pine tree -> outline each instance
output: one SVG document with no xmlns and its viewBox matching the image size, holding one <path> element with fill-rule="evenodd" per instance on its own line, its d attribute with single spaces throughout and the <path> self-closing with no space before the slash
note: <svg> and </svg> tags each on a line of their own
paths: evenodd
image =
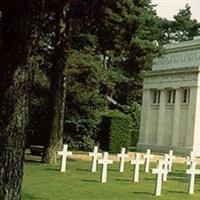
<svg viewBox="0 0 200 200">
<path fill-rule="evenodd" d="M 194 36 L 199 35 L 200 33 L 200 25 L 197 21 L 196 19 L 192 19 L 191 7 L 187 4 L 186 3 L 185 9 L 181 9 L 178 14 L 174 16 L 175 21 L 172 24 L 172 28 L 171 28 L 174 35 L 173 38 L 176 41 L 181 41 L 192 40 Z"/>
<path fill-rule="evenodd" d="M 178 14 L 174 15 L 174 19 L 173 20 L 169 20 L 160 18 L 158 18 L 157 22 L 157 26 L 159 27 L 161 31 L 159 35 L 158 40 L 163 44 L 174 42 L 179 42 L 183 41 L 192 40 L 194 36 L 196 36 L 200 34 L 200 24 L 196 19 L 192 19 L 191 7 L 187 4 L 186 4 L 185 8 L 179 10 Z"/>
</svg>

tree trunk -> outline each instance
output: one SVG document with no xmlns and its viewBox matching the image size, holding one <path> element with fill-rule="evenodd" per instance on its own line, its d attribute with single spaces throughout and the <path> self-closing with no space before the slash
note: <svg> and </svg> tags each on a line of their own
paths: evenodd
<svg viewBox="0 0 200 200">
<path fill-rule="evenodd" d="M 56 14 L 56 25 L 57 29 L 54 49 L 53 64 L 51 75 L 51 82 L 49 100 L 49 128 L 47 138 L 47 142 L 45 146 L 42 162 L 47 163 L 57 163 L 57 151 L 62 147 L 63 141 L 63 127 L 64 115 L 65 95 L 65 91 L 64 72 L 66 64 L 68 46 L 67 43 L 67 36 L 66 36 L 68 28 L 68 14 L 69 4 L 65 1 L 61 1 L 55 12 Z"/>
<path fill-rule="evenodd" d="M 32 23 L 33 12 L 35 14 L 36 9 L 32 4 L 24 0 L 18 1 L 6 0 L 1 5 L 2 16 L 1 19 L 0 58 L 0 200 L 21 200 L 21 187 L 23 172 L 23 163 L 25 139 L 25 132 L 28 119 L 28 107 L 30 87 L 31 70 L 31 66 L 29 62 L 32 54 L 32 48 L 34 44 L 35 38 L 36 27 L 34 23 Z"/>
</svg>

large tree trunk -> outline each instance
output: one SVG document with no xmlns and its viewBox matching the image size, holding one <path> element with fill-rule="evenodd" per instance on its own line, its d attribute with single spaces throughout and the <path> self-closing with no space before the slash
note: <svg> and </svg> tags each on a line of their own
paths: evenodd
<svg viewBox="0 0 200 200">
<path fill-rule="evenodd" d="M 54 48 L 53 65 L 51 73 L 51 82 L 49 100 L 49 122 L 48 120 L 49 125 L 49 129 L 47 135 L 47 142 L 44 151 L 42 162 L 49 163 L 56 163 L 57 159 L 57 151 L 62 147 L 63 141 L 63 127 L 64 115 L 65 95 L 65 91 L 64 72 L 66 64 L 68 46 L 67 44 L 67 40 L 68 20 L 69 4 L 62 0 L 59 4 L 55 11 L 56 15 L 55 23 L 57 28 Z"/>
<path fill-rule="evenodd" d="M 28 108 L 31 72 L 30 58 L 32 54 L 32 49 L 35 39 L 36 26 L 33 22 L 34 20 L 33 16 L 36 11 L 35 6 L 31 3 L 32 1 L 19 0 L 17 1 L 7 0 L 1 3 L 2 18 L 1 19 L 0 58 L 0 200 L 17 200 L 21 199 L 21 193 L 20 195 L 23 172 L 23 163 L 25 139 L 25 132 L 28 119 Z"/>
</svg>

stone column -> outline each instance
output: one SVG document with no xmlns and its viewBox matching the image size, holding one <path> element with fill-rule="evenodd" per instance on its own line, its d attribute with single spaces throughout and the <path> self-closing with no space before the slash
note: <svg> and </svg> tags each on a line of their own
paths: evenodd
<svg viewBox="0 0 200 200">
<path fill-rule="evenodd" d="M 150 93 L 150 89 L 143 89 L 143 93 L 142 106 L 141 116 L 140 131 L 139 140 L 139 144 L 146 144 L 148 141 L 148 124 L 150 111 L 151 97 Z"/>
<path fill-rule="evenodd" d="M 187 130 L 185 138 L 185 147 L 189 148 L 193 148 L 193 144 L 194 134 L 195 123 L 196 119 L 195 118 L 196 114 L 197 92 L 197 87 L 191 87 L 190 90 L 190 95 L 188 111 L 188 119 Z"/>
<path fill-rule="evenodd" d="M 181 90 L 182 89 L 178 88 L 176 90 L 176 95 L 174 107 L 173 123 L 173 127 L 172 136 L 171 145 L 174 147 L 178 147 L 179 141 L 179 136 L 180 128 L 179 130 L 180 122 L 180 113 L 181 97 Z"/>
<path fill-rule="evenodd" d="M 190 88 L 190 97 L 188 113 L 188 127 L 187 134 L 185 138 L 185 147 L 190 150 L 194 150 L 197 155 L 199 156 L 200 154 L 200 139 L 199 141 L 200 135 L 200 96 L 200 90 L 199 86 L 194 86 Z"/>
<path fill-rule="evenodd" d="M 166 90 L 162 88 L 160 91 L 161 91 L 160 96 L 160 103 L 159 107 L 158 120 L 157 135 L 157 145 L 163 145 L 164 132 L 165 128 L 165 117 L 166 119 L 165 112 L 166 96 Z"/>
</svg>

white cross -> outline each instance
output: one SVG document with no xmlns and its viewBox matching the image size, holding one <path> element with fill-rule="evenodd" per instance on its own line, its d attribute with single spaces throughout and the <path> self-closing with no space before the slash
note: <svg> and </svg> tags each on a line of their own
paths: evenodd
<svg viewBox="0 0 200 200">
<path fill-rule="evenodd" d="M 139 182 L 139 171 L 140 165 L 144 164 L 144 160 L 141 160 L 140 158 L 140 154 L 138 153 L 135 154 L 135 159 L 131 160 L 131 164 L 134 165 L 134 172 L 133 181 L 135 182 Z"/>
<path fill-rule="evenodd" d="M 163 181 L 167 181 L 167 176 L 169 172 L 169 167 L 170 163 L 169 156 L 168 154 L 164 154 L 164 160 L 161 160 L 161 164 L 162 164 L 164 170 L 163 177 Z"/>
<path fill-rule="evenodd" d="M 147 149 L 147 151 L 145 155 L 143 157 L 145 161 L 145 172 L 148 173 L 149 171 L 150 159 L 153 159 L 154 157 L 155 156 L 151 154 L 151 150 L 149 149 Z"/>
<path fill-rule="evenodd" d="M 72 152 L 68 151 L 68 145 L 66 144 L 64 144 L 63 149 L 62 151 L 58 151 L 58 155 L 62 156 L 61 165 L 60 171 L 63 172 L 67 171 L 66 170 L 66 165 L 67 157 L 72 155 Z"/>
<path fill-rule="evenodd" d="M 104 152 L 103 157 L 103 159 L 98 160 L 98 164 L 102 164 L 102 168 L 101 179 L 101 183 L 106 183 L 107 181 L 107 175 L 108 165 L 113 163 L 113 160 L 109 160 L 108 157 L 108 152 Z"/>
<path fill-rule="evenodd" d="M 172 167 L 173 161 L 174 161 L 176 157 L 174 156 L 173 155 L 173 150 L 170 150 L 169 153 L 169 165 L 168 166 L 169 172 L 172 172 Z"/>
<path fill-rule="evenodd" d="M 120 162 L 119 169 L 120 172 L 124 172 L 125 159 L 128 158 L 128 154 L 126 154 L 126 149 L 125 148 L 121 148 L 121 153 L 116 155 L 118 156 L 116 157 L 120 158 Z"/>
<path fill-rule="evenodd" d="M 96 172 L 97 167 L 97 163 L 98 157 L 102 157 L 102 153 L 98 153 L 98 146 L 96 146 L 95 145 L 94 150 L 93 152 L 89 152 L 89 156 L 92 157 L 92 165 L 91 170 L 92 172 Z"/>
<path fill-rule="evenodd" d="M 191 164 L 190 169 L 186 170 L 186 174 L 189 174 L 190 176 L 189 189 L 188 187 L 189 194 L 193 194 L 194 193 L 194 189 L 195 177 L 196 174 L 200 174 L 200 170 L 197 170 L 196 167 L 196 163 L 194 160 Z"/>
<path fill-rule="evenodd" d="M 157 168 L 152 169 L 152 173 L 157 175 L 156 180 L 157 178 L 155 188 L 155 193 L 154 191 L 155 196 L 159 196 L 161 195 L 162 183 L 162 178 L 165 171 L 164 171 L 162 162 L 161 159 L 158 163 L 158 164 Z"/>
<path fill-rule="evenodd" d="M 191 165 L 192 163 L 192 162 L 196 161 L 196 157 L 194 152 L 192 151 L 191 151 L 189 156 L 186 157 L 186 165 Z"/>
</svg>

